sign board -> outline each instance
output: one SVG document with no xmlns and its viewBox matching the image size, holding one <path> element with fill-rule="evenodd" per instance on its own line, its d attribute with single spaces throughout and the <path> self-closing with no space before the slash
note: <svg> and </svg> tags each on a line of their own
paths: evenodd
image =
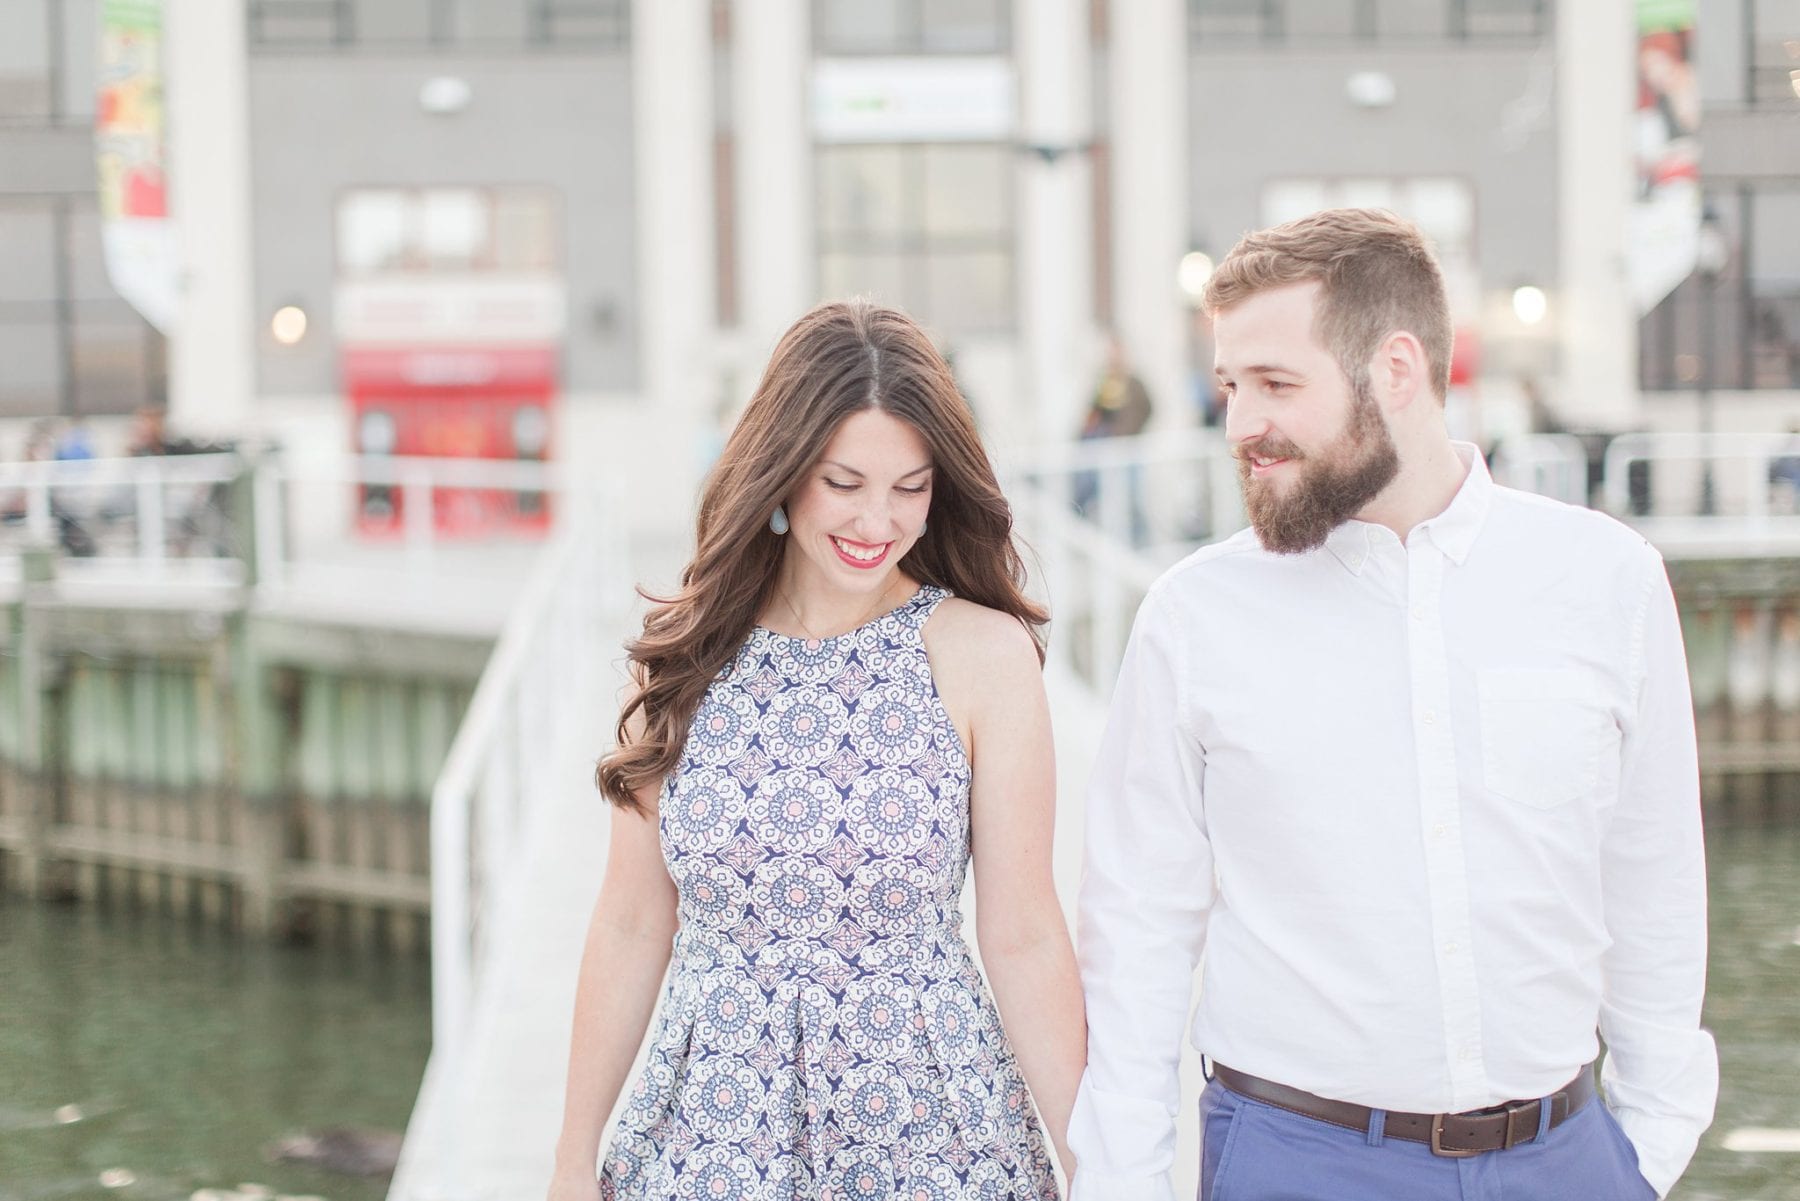
<svg viewBox="0 0 1800 1201">
<path fill-rule="evenodd" d="M 814 67 L 812 81 L 813 131 L 817 140 L 826 143 L 1005 141 L 1015 136 L 1017 103 L 1015 73 L 1007 58 L 983 56 L 964 58 L 848 58 L 819 60 Z"/>
<path fill-rule="evenodd" d="M 333 310 L 336 336 L 341 344 L 357 346 L 443 344 L 536 344 L 561 342 L 567 323 L 567 293 L 559 277 L 551 275 L 434 274 L 417 276 L 389 275 L 374 278 L 341 280 L 336 287 Z"/>
</svg>

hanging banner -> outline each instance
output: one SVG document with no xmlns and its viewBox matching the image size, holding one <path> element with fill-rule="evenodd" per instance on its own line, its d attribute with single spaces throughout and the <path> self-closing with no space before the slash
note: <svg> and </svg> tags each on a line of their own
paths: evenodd
<svg viewBox="0 0 1800 1201">
<path fill-rule="evenodd" d="M 175 324 L 179 294 L 179 266 L 174 227 L 167 214 L 162 57 L 163 0 L 103 0 L 100 17 L 99 85 L 95 119 L 99 205 L 104 256 L 110 280 L 118 293 L 158 330 L 168 335 Z"/>
<path fill-rule="evenodd" d="M 1696 268 L 1702 210 L 1698 132 L 1701 104 L 1694 50 L 1695 0 L 1638 0 L 1638 98 L 1635 123 L 1637 196 L 1632 214 L 1629 271 L 1633 298 L 1640 316 L 1656 306 Z"/>
</svg>

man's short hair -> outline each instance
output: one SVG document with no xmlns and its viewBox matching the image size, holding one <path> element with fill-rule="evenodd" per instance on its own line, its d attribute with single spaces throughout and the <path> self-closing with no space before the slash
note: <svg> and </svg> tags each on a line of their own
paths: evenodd
<svg viewBox="0 0 1800 1201">
<path fill-rule="evenodd" d="M 1321 284 L 1314 330 L 1353 383 L 1359 379 L 1380 343 L 1393 332 L 1404 330 L 1419 339 L 1426 354 L 1431 387 L 1441 402 L 1447 396 L 1453 333 L 1442 275 L 1427 239 L 1415 225 L 1385 210 L 1345 208 L 1323 211 L 1242 237 L 1211 276 L 1203 298 L 1208 314 L 1217 314 L 1263 291 L 1315 280 Z"/>
</svg>

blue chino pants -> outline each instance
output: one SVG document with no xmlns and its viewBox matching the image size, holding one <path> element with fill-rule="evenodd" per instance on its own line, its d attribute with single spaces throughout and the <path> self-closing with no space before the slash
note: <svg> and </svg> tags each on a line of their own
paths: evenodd
<svg viewBox="0 0 1800 1201">
<path fill-rule="evenodd" d="M 1457 1159 L 1434 1155 L 1426 1144 L 1384 1137 L 1380 1128 L 1386 1116 L 1378 1111 L 1368 1132 L 1353 1131 L 1246 1098 L 1215 1081 L 1208 1083 L 1201 1098 L 1202 1168 L 1198 1201 L 1615 1201 L 1655 1201 L 1656 1192 L 1638 1171 L 1636 1153 L 1602 1100 L 1596 1098 L 1551 1131 L 1545 1117 L 1536 1138 L 1506 1150 Z"/>
</svg>

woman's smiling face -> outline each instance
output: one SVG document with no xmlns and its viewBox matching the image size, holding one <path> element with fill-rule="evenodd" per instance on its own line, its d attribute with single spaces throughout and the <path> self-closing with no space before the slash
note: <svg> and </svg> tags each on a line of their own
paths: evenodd
<svg viewBox="0 0 1800 1201">
<path fill-rule="evenodd" d="M 790 532 L 784 541 L 790 558 L 785 570 L 795 587 L 876 596 L 892 584 L 898 564 L 923 531 L 930 506 L 933 474 L 930 451 L 914 427 L 878 409 L 865 409 L 845 420 L 787 501 Z"/>
</svg>

